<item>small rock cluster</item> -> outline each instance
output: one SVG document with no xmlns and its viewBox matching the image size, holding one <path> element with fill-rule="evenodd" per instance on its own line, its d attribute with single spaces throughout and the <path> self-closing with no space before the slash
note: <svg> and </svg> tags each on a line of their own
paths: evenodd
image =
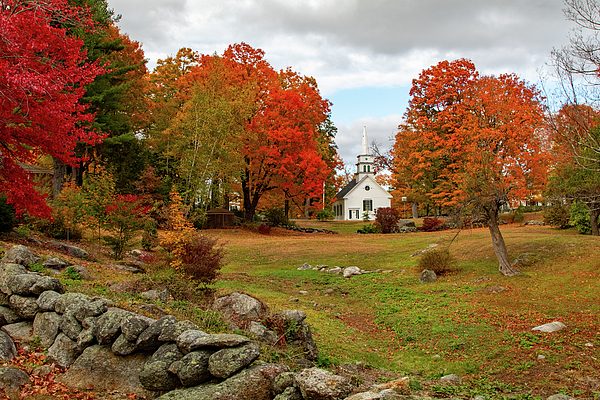
<svg viewBox="0 0 600 400">
<path fill-rule="evenodd" d="M 339 232 L 325 229 L 313 228 L 302 227 L 286 225 L 279 225 L 276 227 L 280 228 L 293 231 L 304 233 L 318 233 L 335 234 L 339 234 Z"/>
<path fill-rule="evenodd" d="M 388 270 L 379 269 L 367 271 L 355 266 L 345 267 L 340 267 L 336 266 L 331 268 L 327 265 L 319 265 L 313 266 L 305 262 L 303 265 L 297 268 L 297 270 L 313 270 L 332 274 L 341 275 L 345 278 L 349 278 L 353 276 L 375 273 L 390 273 L 394 271 Z"/>
</svg>

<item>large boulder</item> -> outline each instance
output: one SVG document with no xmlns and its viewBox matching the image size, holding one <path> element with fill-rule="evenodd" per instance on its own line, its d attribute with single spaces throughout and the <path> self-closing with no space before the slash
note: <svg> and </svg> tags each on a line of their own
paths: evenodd
<svg viewBox="0 0 600 400">
<path fill-rule="evenodd" d="M 11 324 L 2 326 L 2 330 L 10 336 L 14 341 L 19 342 L 21 346 L 26 345 L 33 341 L 34 337 L 32 334 L 33 329 L 33 325 L 32 321 L 22 321 Z"/>
<path fill-rule="evenodd" d="M 558 321 L 554 321 L 554 322 L 549 323 L 532 328 L 532 330 L 537 331 L 548 333 L 549 333 L 561 330 L 567 327 L 563 323 Z"/>
<path fill-rule="evenodd" d="M 22 318 L 14 312 L 11 308 L 2 306 L 0 306 L 0 326 L 2 326 L 15 323 L 22 320 Z"/>
<path fill-rule="evenodd" d="M 37 297 L 28 297 L 16 295 L 12 295 L 9 300 L 10 308 L 15 311 L 15 313 L 24 319 L 33 319 L 39 310 L 39 306 L 37 304 Z"/>
<path fill-rule="evenodd" d="M 15 245 L 8 250 L 5 254 L 2 260 L 4 263 L 8 263 L 19 264 L 27 267 L 31 265 L 40 261 L 40 257 L 34 255 L 26 246 L 20 245 Z"/>
<path fill-rule="evenodd" d="M 36 316 L 33 323 L 33 333 L 34 337 L 39 337 L 41 345 L 45 348 L 49 348 L 54 342 L 59 332 L 59 328 L 61 321 L 61 316 L 54 312 L 39 312 Z"/>
<path fill-rule="evenodd" d="M 80 354 L 80 351 L 77 345 L 77 342 L 71 339 L 63 333 L 60 333 L 56 338 L 54 344 L 48 349 L 47 360 L 49 363 L 53 363 L 62 368 L 67 368 L 74 363 L 74 362 Z"/>
<path fill-rule="evenodd" d="M 353 276 L 359 275 L 363 274 L 362 273 L 361 269 L 355 266 L 345 268 L 342 272 L 344 278 L 349 278 Z"/>
<path fill-rule="evenodd" d="M 346 398 L 353 390 L 353 386 L 348 378 L 332 374 L 331 372 L 317 368 L 312 368 L 304 370 L 295 376 L 296 383 L 301 392 L 304 399 L 309 400 L 334 400 Z"/>
<path fill-rule="evenodd" d="M 6 333 L 0 330 L 0 359 L 7 362 L 11 361 L 17 355 L 17 351 L 14 343 L 11 337 Z"/>
<path fill-rule="evenodd" d="M 149 318 L 136 314 L 132 313 L 124 317 L 121 322 L 121 331 L 123 336 L 125 340 L 135 343 L 141 333 L 154 321 Z"/>
<path fill-rule="evenodd" d="M 248 343 L 241 346 L 221 349 L 210 356 L 209 361 L 209 370 L 212 375 L 219 378 L 227 378 L 250 364 L 260 356 L 260 346 L 254 343 Z"/>
<path fill-rule="evenodd" d="M 89 253 L 86 251 L 76 246 L 55 240 L 52 240 L 48 243 L 56 247 L 60 250 L 65 251 L 69 254 L 75 257 L 79 258 L 84 259 L 89 257 Z"/>
<path fill-rule="evenodd" d="M 103 315 L 98 318 L 94 332 L 94 335 L 100 345 L 111 345 L 121 333 L 121 325 L 122 321 L 130 312 L 116 308 L 110 308 Z"/>
<path fill-rule="evenodd" d="M 246 294 L 235 292 L 221 297 L 215 300 L 214 305 L 214 309 L 219 312 L 222 312 L 232 320 L 243 325 L 247 323 L 251 320 L 260 320 L 269 316 L 269 309 L 266 304 L 259 300 Z"/>
<path fill-rule="evenodd" d="M 136 353 L 124 357 L 113 354 L 110 348 L 98 345 L 86 348 L 65 374 L 60 375 L 57 380 L 71 387 L 86 390 L 92 385 L 96 391 L 118 391 L 123 393 L 134 394 L 142 398 L 153 398 L 152 393 L 143 388 L 139 380 L 139 374 L 143 365 L 150 356 L 145 353 Z"/>
<path fill-rule="evenodd" d="M 156 400 L 267 400 L 271 400 L 274 396 L 272 389 L 272 383 L 276 376 L 290 370 L 287 366 L 278 364 L 258 363 L 218 384 L 202 384 L 191 388 L 175 390 L 161 396 Z"/>
<path fill-rule="evenodd" d="M 182 359 L 184 355 L 174 343 L 168 343 L 161 346 L 150 358 L 144 365 L 139 376 L 140 382 L 144 388 L 153 391 L 165 391 L 172 390 L 181 383 L 177 375 L 169 371 L 172 364 Z"/>
<path fill-rule="evenodd" d="M 317 347 L 313 339 L 310 327 L 304 320 L 306 316 L 305 312 L 297 310 L 284 310 L 274 315 L 272 320 L 277 321 L 276 323 L 284 328 L 286 342 L 291 346 L 302 349 L 305 358 L 309 360 L 315 360 L 318 358 L 319 352 Z"/>
<path fill-rule="evenodd" d="M 437 280 L 437 276 L 434 271 L 426 269 L 420 273 L 419 278 L 418 278 L 421 283 L 427 283 L 434 282 Z"/>
<path fill-rule="evenodd" d="M 57 292 L 49 290 L 42 293 L 40 295 L 37 299 L 36 303 L 37 303 L 39 308 L 41 312 L 51 311 L 55 311 L 55 307 L 58 300 L 61 296 L 61 294 Z"/>
<path fill-rule="evenodd" d="M 174 371 L 179 378 L 183 386 L 187 387 L 196 386 L 208 380 L 212 377 L 209 370 L 209 358 L 215 352 L 210 350 L 196 350 L 198 351 L 193 351 L 185 355 L 178 363 Z"/>
<path fill-rule="evenodd" d="M 6 366 L 4 367 L 0 367 L 0 389 L 3 389 L 3 394 L 7 396 L 2 398 L 6 398 L 15 399 L 20 398 L 19 394 L 19 390 L 20 386 L 25 384 L 30 383 L 29 377 L 26 373 L 19 369 L 11 366 Z"/>
<path fill-rule="evenodd" d="M 160 342 L 159 338 L 165 329 L 166 330 L 170 325 L 174 325 L 177 323 L 177 319 L 173 316 L 168 315 L 163 317 L 162 317 L 148 326 L 138 337 L 136 341 L 136 344 L 139 350 L 155 350 L 159 348 L 164 342 Z"/>
</svg>

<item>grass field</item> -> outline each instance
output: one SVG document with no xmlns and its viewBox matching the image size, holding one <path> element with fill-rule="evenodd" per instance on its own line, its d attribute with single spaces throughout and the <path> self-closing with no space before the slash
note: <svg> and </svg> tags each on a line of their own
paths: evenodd
<svg viewBox="0 0 600 400">
<path fill-rule="evenodd" d="M 410 377 L 412 390 L 438 397 L 543 398 L 556 393 L 597 400 L 600 393 L 600 257 L 600 238 L 580 235 L 573 229 L 560 231 L 548 227 L 507 225 L 501 227 L 512 260 L 524 253 L 529 253 L 532 264 L 521 267 L 522 274 L 509 278 L 499 274 L 488 229 L 423 233 L 354 235 L 364 222 L 335 222 L 297 221 L 298 225 L 330 229 L 340 234 L 304 234 L 276 229 L 268 236 L 240 229 L 214 230 L 205 233 L 217 236 L 225 249 L 227 263 L 214 287 L 218 295 L 236 291 L 246 292 L 266 302 L 273 313 L 285 309 L 304 310 L 320 352 L 318 366 L 331 367 L 348 362 L 364 361 L 375 371 L 383 370 Z M 43 257 L 57 256 L 85 266 L 94 277 L 93 281 L 74 280 L 63 274 L 60 278 L 68 290 L 106 297 L 125 308 L 149 302 L 138 294 L 150 288 L 168 287 L 176 299 L 158 306 L 182 319 L 190 319 L 207 331 L 225 331 L 227 327 L 216 313 L 192 306 L 195 298 L 181 295 L 190 285 L 163 264 L 148 261 L 147 274 L 133 275 L 114 268 L 106 250 L 93 241 L 79 243 L 93 254 L 92 260 L 84 261 L 57 254 L 48 246 L 34 250 Z M 418 258 L 411 255 L 432 245 L 449 249 L 456 262 L 456 270 L 433 283 L 423 284 L 418 281 Z M 299 271 L 298 267 L 305 263 L 386 271 L 349 278 L 311 270 Z M 562 321 L 567 328 L 554 333 L 538 333 L 531 328 L 551 321 Z M 464 380 L 461 386 L 445 386 L 436 384 L 438 377 L 455 373 Z M 13 243 L 1 242 L 0 250 L 6 250 Z M 278 355 L 263 353 L 264 360 Z"/>
<path fill-rule="evenodd" d="M 560 231 L 546 227 L 510 225 L 501 228 L 512 260 L 523 253 L 531 253 L 532 265 L 521 267 L 522 275 L 509 278 L 499 274 L 488 229 L 464 230 L 453 240 L 457 231 L 382 235 L 357 235 L 352 233 L 365 223 L 303 222 L 299 225 L 325 228 L 338 231 L 339 235 L 313 234 L 290 234 L 278 231 L 268 236 L 233 230 L 215 231 L 225 245 L 228 263 L 217 286 L 219 292 L 241 291 L 254 295 L 267 303 L 273 311 L 295 308 L 306 312 L 324 364 L 363 361 L 376 368 L 386 369 L 410 376 L 415 387 L 450 373 L 459 374 L 467 383 L 460 387 L 430 386 L 432 394 L 472 396 L 477 394 L 525 397 L 545 396 L 559 392 L 579 397 L 595 398 L 600 392 L 600 320 L 600 258 L 600 238 L 580 235 L 573 230 Z M 432 244 L 449 249 L 457 261 L 457 271 L 429 285 L 418 282 L 418 257 L 409 257 Z M 312 265 L 357 266 L 365 270 L 384 269 L 392 272 L 356 276 L 349 279 L 321 272 L 296 270 L 305 262 Z M 562 321 L 568 328 L 556 333 L 538 333 L 530 328 L 552 321 Z M 331 295 L 324 294 L 325 289 L 335 289 Z M 493 289 L 502 286 L 503 292 Z"/>
</svg>

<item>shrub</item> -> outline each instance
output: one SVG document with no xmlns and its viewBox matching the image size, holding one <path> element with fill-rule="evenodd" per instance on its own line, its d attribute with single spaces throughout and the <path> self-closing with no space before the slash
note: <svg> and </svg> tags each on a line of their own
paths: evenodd
<svg viewBox="0 0 600 400">
<path fill-rule="evenodd" d="M 438 275 L 443 275 L 450 272 L 454 270 L 455 262 L 448 249 L 443 250 L 436 250 L 427 252 L 421 256 L 418 263 L 418 267 L 420 271 L 426 269 L 433 271 Z"/>
<path fill-rule="evenodd" d="M 377 226 L 373 224 L 369 224 L 371 225 L 366 225 L 359 229 L 358 229 L 356 233 L 363 234 L 377 234 L 381 233 L 381 232 Z"/>
<path fill-rule="evenodd" d="M 153 248 L 159 244 L 158 234 L 156 222 L 152 219 L 150 219 L 145 226 L 141 241 L 141 245 L 144 250 L 149 251 Z"/>
<path fill-rule="evenodd" d="M 573 203 L 570 207 L 570 220 L 572 225 L 575 226 L 579 233 L 584 234 L 591 234 L 591 222 L 589 208 L 585 204 L 581 203 Z"/>
<path fill-rule="evenodd" d="M 7 203 L 7 196 L 4 194 L 0 194 L 0 233 L 6 232 L 10 232 L 16 224 L 15 211 L 13 207 Z"/>
<path fill-rule="evenodd" d="M 150 207 L 141 204 L 143 200 L 140 196 L 130 195 L 120 195 L 115 198 L 114 202 L 106 207 L 106 215 L 107 217 L 105 227 L 110 233 L 104 237 L 105 242 L 111 247 L 115 254 L 115 259 L 120 259 L 123 253 L 128 247 L 131 241 L 139 231 L 143 229 L 147 223 L 146 213 L 149 211 Z"/>
<path fill-rule="evenodd" d="M 550 206 L 543 214 L 545 223 L 553 227 L 560 229 L 564 229 L 569 227 L 569 222 L 570 218 L 569 211 L 569 207 L 562 205 Z"/>
<path fill-rule="evenodd" d="M 518 208 L 512 211 L 511 212 L 513 221 L 516 223 L 523 223 L 525 218 L 524 213 L 525 208 L 521 207 L 518 207 Z"/>
<path fill-rule="evenodd" d="M 391 207 L 383 207 L 376 210 L 376 217 L 375 224 L 382 233 L 391 233 L 398 222 L 401 219 L 399 210 Z"/>
<path fill-rule="evenodd" d="M 419 228 L 421 231 L 428 232 L 432 232 L 437 231 L 442 229 L 443 227 L 444 222 L 436 218 L 432 217 L 427 217 L 423 219 L 423 225 Z"/>
<path fill-rule="evenodd" d="M 80 280 L 81 278 L 81 276 L 74 267 L 70 266 L 68 267 L 67 267 L 63 273 L 63 276 L 66 278 L 74 280 Z"/>
<path fill-rule="evenodd" d="M 265 211 L 265 221 L 268 225 L 275 226 L 281 225 L 285 226 L 289 225 L 289 220 L 285 214 L 285 207 L 275 207 Z"/>
<path fill-rule="evenodd" d="M 315 214 L 316 218 L 320 221 L 325 221 L 334 219 L 335 216 L 332 210 L 328 208 L 323 208 L 325 209 L 320 210 Z"/>
<path fill-rule="evenodd" d="M 183 246 L 181 257 L 183 272 L 195 281 L 207 285 L 214 282 L 218 276 L 219 270 L 224 266 L 224 250 L 220 247 L 216 247 L 218 240 L 201 234 L 198 231 L 193 234 L 189 235 Z"/>
<path fill-rule="evenodd" d="M 264 224 L 260 224 L 258 227 L 258 233 L 265 235 L 269 235 L 271 232 L 271 227 L 268 225 Z"/>
</svg>

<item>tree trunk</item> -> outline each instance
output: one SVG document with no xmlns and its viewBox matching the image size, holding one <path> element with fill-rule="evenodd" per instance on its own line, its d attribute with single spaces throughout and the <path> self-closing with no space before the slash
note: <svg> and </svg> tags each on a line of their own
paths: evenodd
<svg viewBox="0 0 600 400">
<path fill-rule="evenodd" d="M 418 217 L 418 204 L 417 202 L 413 202 L 411 203 L 412 211 L 412 217 L 413 219 L 417 219 Z"/>
<path fill-rule="evenodd" d="M 304 209 L 305 218 L 308 219 L 310 215 L 309 214 L 309 208 L 311 203 L 311 199 L 309 198 L 307 198 L 305 202 L 305 211 Z"/>
<path fill-rule="evenodd" d="M 509 259 L 507 249 L 505 243 L 498 225 L 498 206 L 493 206 L 491 210 L 488 211 L 488 224 L 491 235 L 494 250 L 499 263 L 499 271 L 506 276 L 512 276 L 522 273 L 512 265 Z"/>
<path fill-rule="evenodd" d="M 287 198 L 285 201 L 285 206 L 284 210 L 286 219 L 288 219 L 291 217 L 289 216 L 290 210 L 290 206 L 289 201 Z"/>
<path fill-rule="evenodd" d="M 54 199 L 57 199 L 62 190 L 64 182 L 64 178 L 66 173 L 66 166 L 63 162 L 56 158 L 53 158 L 53 168 L 54 172 L 52 182 L 53 191 L 53 195 Z"/>
<path fill-rule="evenodd" d="M 593 203 L 588 205 L 590 209 L 590 219 L 592 234 L 594 236 L 600 236 L 600 234 L 598 222 L 598 218 L 600 215 L 600 203 Z"/>
</svg>

